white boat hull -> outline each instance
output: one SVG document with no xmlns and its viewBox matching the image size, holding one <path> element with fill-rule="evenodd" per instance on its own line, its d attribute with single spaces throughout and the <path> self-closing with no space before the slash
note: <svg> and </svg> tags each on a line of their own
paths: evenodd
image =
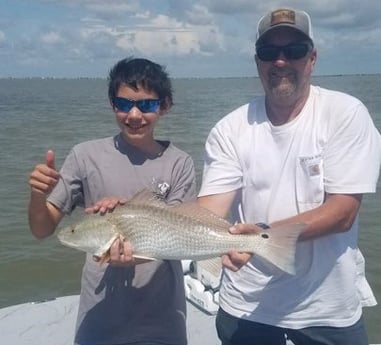
<svg viewBox="0 0 381 345">
<path fill-rule="evenodd" d="M 8 307 L 0 309 L 0 332 L 1 344 L 28 345 L 72 345 L 78 306 L 79 296 L 73 296 L 60 297 L 53 300 L 27 303 Z M 187 302 L 188 326 L 188 335 L 189 345 L 198 345 L 202 344 L 215 345 L 220 344 L 216 334 L 214 322 L 214 315 L 209 315 L 201 311 L 192 304 Z"/>
<path fill-rule="evenodd" d="M 79 295 L 55 298 L 51 300 L 20 304 L 0 309 L 0 344 L 31 345 L 72 345 L 73 343 L 78 306 Z M 213 345 L 221 345 L 215 330 L 215 315 L 218 309 L 218 294 L 221 270 L 221 264 L 218 258 L 201 262 L 193 263 L 183 261 L 185 292 L 187 300 L 187 323 L 188 345 L 198 345 L 202 344 Z M 287 342 L 287 345 L 292 345 L 292 342 Z"/>
</svg>

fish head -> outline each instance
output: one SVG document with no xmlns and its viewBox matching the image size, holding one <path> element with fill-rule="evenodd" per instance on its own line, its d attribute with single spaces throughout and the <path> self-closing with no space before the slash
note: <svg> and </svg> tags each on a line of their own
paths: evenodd
<svg viewBox="0 0 381 345">
<path fill-rule="evenodd" d="M 114 225 L 108 220 L 108 217 L 99 215 L 88 215 L 78 222 L 78 223 L 70 225 L 60 230 L 57 236 L 59 240 L 63 245 L 86 252 L 93 255 L 101 257 L 108 251 L 111 245 L 119 235 L 116 230 Z"/>
</svg>

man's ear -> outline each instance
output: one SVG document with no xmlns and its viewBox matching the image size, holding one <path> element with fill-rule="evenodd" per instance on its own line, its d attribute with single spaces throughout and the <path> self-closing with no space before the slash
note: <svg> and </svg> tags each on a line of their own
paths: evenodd
<svg viewBox="0 0 381 345">
<path fill-rule="evenodd" d="M 258 66 L 259 60 L 257 55 L 255 53 L 254 57 L 257 68 Z"/>
<path fill-rule="evenodd" d="M 313 69 L 315 65 L 317 60 L 317 50 L 315 49 L 314 48 L 310 56 L 311 61 L 311 65 Z"/>
</svg>

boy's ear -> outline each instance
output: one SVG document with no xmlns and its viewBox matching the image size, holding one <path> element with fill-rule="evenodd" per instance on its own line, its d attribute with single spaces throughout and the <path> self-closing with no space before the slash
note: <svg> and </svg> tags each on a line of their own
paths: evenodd
<svg viewBox="0 0 381 345">
<path fill-rule="evenodd" d="M 166 114 L 169 110 L 171 106 L 171 105 L 170 101 L 168 97 L 167 97 L 161 102 L 160 109 L 160 114 L 162 115 Z"/>
<path fill-rule="evenodd" d="M 113 100 L 109 100 L 110 105 L 113 111 L 117 110 L 116 109 L 112 101 Z"/>
</svg>

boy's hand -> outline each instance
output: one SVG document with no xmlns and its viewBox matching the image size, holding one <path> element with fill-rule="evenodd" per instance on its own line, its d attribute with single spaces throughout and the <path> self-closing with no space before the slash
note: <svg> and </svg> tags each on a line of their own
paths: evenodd
<svg viewBox="0 0 381 345">
<path fill-rule="evenodd" d="M 117 238 L 113 243 L 110 248 L 109 255 L 105 258 L 99 258 L 95 256 L 92 258 L 96 261 L 106 262 L 114 266 L 130 266 L 151 261 L 152 260 L 138 258 L 134 257 L 132 248 L 131 243 L 126 240 L 122 238 Z M 128 200 L 124 198 L 112 197 L 105 197 L 97 202 L 92 206 L 85 209 L 85 212 L 88 214 L 98 213 L 102 216 L 113 211 L 118 205 L 124 205 Z"/>
<path fill-rule="evenodd" d="M 137 264 L 135 263 L 135 259 L 133 256 L 132 247 L 130 243 L 130 242 L 125 241 L 122 239 L 118 239 L 114 241 L 115 242 L 111 245 L 110 252 L 110 258 L 109 263 L 114 266 L 126 266 Z"/>
<path fill-rule="evenodd" d="M 127 201 L 128 200 L 124 198 L 112 197 L 105 197 L 97 202 L 92 206 L 85 209 L 86 214 L 98 213 L 101 215 L 103 215 L 110 212 L 113 212 L 116 206 L 120 205 L 124 205 Z"/>
<path fill-rule="evenodd" d="M 34 192 L 46 195 L 50 194 L 51 192 L 58 182 L 60 176 L 59 172 L 55 170 L 55 156 L 53 151 L 50 150 L 46 152 L 45 163 L 36 165 L 30 175 L 29 184 L 31 188 L 32 192 Z"/>
<path fill-rule="evenodd" d="M 126 266 L 131 266 L 152 261 L 148 259 L 137 258 L 133 256 L 133 253 L 131 243 L 124 239 L 118 238 L 113 243 L 110 248 L 109 257 L 108 255 L 106 259 L 93 256 L 94 260 L 98 262 L 106 262 L 113 266 L 125 267 Z"/>
</svg>

